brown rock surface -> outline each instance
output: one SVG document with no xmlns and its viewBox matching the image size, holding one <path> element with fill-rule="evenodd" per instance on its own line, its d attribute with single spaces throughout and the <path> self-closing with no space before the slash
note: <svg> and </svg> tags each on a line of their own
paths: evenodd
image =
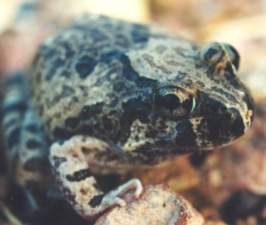
<svg viewBox="0 0 266 225">
<path fill-rule="evenodd" d="M 140 199 L 133 201 L 129 203 L 124 207 L 117 207 L 112 210 L 104 215 L 97 221 L 95 225 L 162 225 L 203 225 L 204 220 L 202 216 L 182 197 L 177 195 L 166 188 L 162 186 L 159 185 L 155 186 L 150 186 L 145 189 Z"/>
</svg>

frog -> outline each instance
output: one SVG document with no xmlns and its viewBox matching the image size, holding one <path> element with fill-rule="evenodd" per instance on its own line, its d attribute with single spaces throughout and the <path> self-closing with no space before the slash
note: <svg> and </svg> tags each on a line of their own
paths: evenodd
<svg viewBox="0 0 266 225">
<path fill-rule="evenodd" d="M 84 218 L 93 218 L 116 206 L 126 206 L 125 194 L 131 194 L 133 199 L 139 198 L 143 191 L 143 186 L 139 178 L 133 178 L 110 190 L 104 191 L 98 181 L 98 177 L 113 173 L 124 174 L 135 169 L 151 167 L 163 161 L 180 155 L 207 151 L 229 144 L 245 134 L 252 124 L 254 111 L 254 101 L 248 89 L 237 76 L 240 64 L 240 55 L 232 45 L 218 42 L 204 43 L 197 43 L 178 36 L 153 25 L 130 22 L 101 15 L 88 14 L 76 20 L 73 24 L 63 28 L 50 37 L 41 44 L 30 68 L 7 79 L 5 83 L 5 88 L 2 106 L 2 120 L 1 125 L 10 175 L 15 182 L 26 189 L 45 191 L 54 184 L 77 213 Z"/>
</svg>

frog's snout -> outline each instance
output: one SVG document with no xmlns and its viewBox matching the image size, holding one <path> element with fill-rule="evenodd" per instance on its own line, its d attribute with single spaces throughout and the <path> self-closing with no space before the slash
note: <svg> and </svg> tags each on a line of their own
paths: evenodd
<svg viewBox="0 0 266 225">
<path fill-rule="evenodd" d="M 192 118 L 188 120 L 184 120 L 179 122 L 176 127 L 177 134 L 175 140 L 176 143 L 179 147 L 187 149 L 194 149 L 209 150 L 219 146 L 227 144 L 240 137 L 245 134 L 245 133 L 250 126 L 252 121 L 253 115 L 253 111 L 249 108 L 244 114 L 236 107 L 232 107 L 228 108 L 220 108 L 217 112 L 205 117 Z M 242 117 L 245 116 L 245 118 Z"/>
<path fill-rule="evenodd" d="M 228 126 L 228 130 L 232 139 L 233 140 L 234 140 L 240 137 L 246 133 L 246 132 L 250 127 L 253 121 L 254 117 L 254 108 L 253 104 L 247 104 L 246 110 L 240 111 L 236 108 L 229 108 L 227 112 L 227 115 L 230 117 Z"/>
<path fill-rule="evenodd" d="M 250 121 L 250 125 L 248 126 L 250 126 L 254 119 L 255 111 L 255 103 L 253 98 L 249 91 L 247 90 L 243 100 L 244 100 L 245 104 L 246 102 L 247 109 L 245 113 L 245 116 L 246 120 Z"/>
<path fill-rule="evenodd" d="M 228 131 L 232 134 L 230 136 L 233 138 L 231 139 L 235 139 L 241 136 L 245 133 L 246 127 L 245 121 L 244 121 L 242 116 L 240 112 L 237 109 L 233 108 L 229 108 L 227 114 L 230 118 L 227 127 Z"/>
<path fill-rule="evenodd" d="M 245 131 L 251 126 L 254 119 L 255 111 L 255 103 L 252 97 L 249 92 L 244 96 L 244 98 L 243 99 L 246 105 L 246 109 L 242 114 L 242 119 L 245 125 L 246 130 Z"/>
</svg>

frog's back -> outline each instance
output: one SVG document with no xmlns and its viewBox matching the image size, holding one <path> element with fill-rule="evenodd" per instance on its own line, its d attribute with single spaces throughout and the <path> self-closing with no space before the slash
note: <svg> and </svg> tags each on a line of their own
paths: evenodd
<svg viewBox="0 0 266 225">
<path fill-rule="evenodd" d="M 102 132 L 117 127 L 117 119 L 121 117 L 119 110 L 121 103 L 117 103 L 118 96 L 126 96 L 126 93 L 121 93 L 129 90 L 134 91 L 136 82 L 129 82 L 135 79 L 133 70 L 130 71 L 128 59 L 125 55 L 131 48 L 143 48 L 149 38 L 150 32 L 149 27 L 144 25 L 136 24 L 108 18 L 103 16 L 96 16 L 92 15 L 81 19 L 69 28 L 62 31 L 57 35 L 47 40 L 41 47 L 33 64 L 31 75 L 33 102 L 47 129 L 48 129 L 49 135 L 57 138 L 70 136 L 72 131 L 67 132 L 66 126 L 71 130 L 76 128 L 80 130 L 79 126 L 83 122 L 83 132 L 90 132 L 95 125 L 98 131 Z M 105 120 L 99 122 L 98 116 Z M 90 121 L 84 122 L 82 118 Z M 104 125 L 105 127 L 99 128 Z"/>
</svg>

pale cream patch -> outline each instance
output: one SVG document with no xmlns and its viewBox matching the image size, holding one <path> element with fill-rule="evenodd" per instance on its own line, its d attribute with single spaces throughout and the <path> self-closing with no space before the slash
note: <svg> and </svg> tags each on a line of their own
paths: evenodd
<svg viewBox="0 0 266 225">
<path fill-rule="evenodd" d="M 132 124 L 130 130 L 130 134 L 126 142 L 123 146 L 123 150 L 126 152 L 131 152 L 135 150 L 139 147 L 140 147 L 146 143 L 153 143 L 154 141 L 154 139 L 152 138 L 148 138 L 147 135 L 148 128 L 146 124 L 143 123 L 137 119 Z"/>
</svg>

